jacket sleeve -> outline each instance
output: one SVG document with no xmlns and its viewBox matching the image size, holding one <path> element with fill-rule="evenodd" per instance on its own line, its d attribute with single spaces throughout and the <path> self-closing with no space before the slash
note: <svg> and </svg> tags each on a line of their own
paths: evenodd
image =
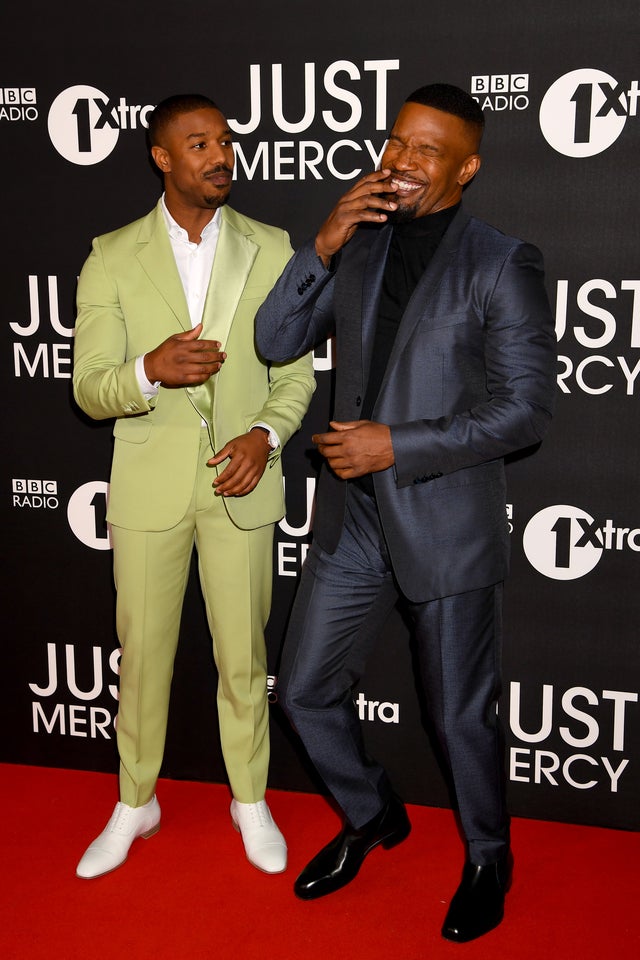
<svg viewBox="0 0 640 960">
<path fill-rule="evenodd" d="M 127 359 L 127 335 L 116 283 L 106 265 L 100 238 L 93 240 L 92 251 L 84 265 L 78 281 L 76 326 L 75 330 L 73 388 L 76 401 L 84 413 L 97 420 L 139 414 L 151 410 L 156 398 L 147 402 L 140 388 L 135 371 L 135 355 Z"/>
<path fill-rule="evenodd" d="M 312 353 L 307 353 L 298 359 L 281 363 L 271 363 L 269 370 L 269 396 L 261 411 L 250 419 L 267 423 L 278 434 L 281 449 L 299 428 L 311 401 L 316 385 L 313 367 Z"/>
<path fill-rule="evenodd" d="M 296 359 L 270 362 L 262 355 L 262 360 L 267 360 L 269 385 L 268 397 L 261 410 L 250 418 L 252 422 L 259 421 L 266 423 L 276 432 L 280 441 L 280 447 L 270 453 L 270 459 L 277 459 L 286 443 L 299 428 L 310 403 L 316 387 L 312 354 L 307 352 Z M 285 231 L 279 231 L 282 237 L 281 261 L 277 268 L 277 273 L 282 273 L 293 254 L 288 235 Z"/>
<path fill-rule="evenodd" d="M 289 261 L 284 271 L 258 311 L 256 317 L 256 341 L 259 351 L 265 359 L 279 362 L 300 356 L 328 338 L 334 331 L 334 321 L 332 307 L 333 283 L 334 276 L 333 271 L 327 270 L 315 251 L 313 240 L 305 243 Z"/>
</svg>

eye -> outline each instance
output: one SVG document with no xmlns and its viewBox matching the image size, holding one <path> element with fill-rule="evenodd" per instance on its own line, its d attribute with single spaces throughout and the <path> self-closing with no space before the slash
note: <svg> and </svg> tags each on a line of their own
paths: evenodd
<svg viewBox="0 0 640 960">
<path fill-rule="evenodd" d="M 205 148 L 206 148 L 206 141 L 199 141 L 193 145 L 193 149 L 197 150 L 201 150 Z"/>
</svg>

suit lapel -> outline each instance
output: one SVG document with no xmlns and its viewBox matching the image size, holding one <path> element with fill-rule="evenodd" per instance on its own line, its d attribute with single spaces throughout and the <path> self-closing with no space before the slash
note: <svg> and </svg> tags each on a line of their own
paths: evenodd
<svg viewBox="0 0 640 960">
<path fill-rule="evenodd" d="M 203 338 L 217 340 L 225 347 L 236 310 L 259 249 L 258 244 L 249 238 L 251 229 L 245 220 L 229 208 L 223 207 L 222 211 L 220 229 L 214 260 L 203 311 Z M 217 391 L 220 375 L 212 377 L 202 386 L 188 392 L 190 399 L 208 424 L 212 448 L 215 449 L 214 427 Z"/>
<path fill-rule="evenodd" d="M 221 224 L 214 262 L 203 313 L 204 335 L 207 339 L 219 340 L 224 346 L 242 293 L 259 249 L 257 244 L 250 237 L 250 229 L 244 220 L 225 206 L 222 210 Z"/>
<path fill-rule="evenodd" d="M 388 251 L 392 236 L 392 229 L 386 226 L 376 232 L 370 248 L 363 275 L 362 288 L 362 368 L 364 385 L 368 382 L 369 372 L 378 317 L 378 309 L 383 276 Z"/>
<path fill-rule="evenodd" d="M 176 317 L 181 327 L 185 330 L 192 329 L 184 291 L 174 258 L 160 202 L 155 209 L 143 220 L 138 236 L 139 251 L 137 255 L 137 259 L 151 282 L 159 292 Z"/>
</svg>

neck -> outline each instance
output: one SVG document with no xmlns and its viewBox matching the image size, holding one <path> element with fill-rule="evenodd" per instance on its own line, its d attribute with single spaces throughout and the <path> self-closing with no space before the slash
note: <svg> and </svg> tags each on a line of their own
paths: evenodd
<svg viewBox="0 0 640 960">
<path fill-rule="evenodd" d="M 218 208 L 201 208 L 186 206 L 176 202 L 175 198 L 170 198 L 165 194 L 165 201 L 168 211 L 174 219 L 187 233 L 191 242 L 196 243 L 200 243 L 202 232 L 206 226 L 213 218 Z"/>
</svg>

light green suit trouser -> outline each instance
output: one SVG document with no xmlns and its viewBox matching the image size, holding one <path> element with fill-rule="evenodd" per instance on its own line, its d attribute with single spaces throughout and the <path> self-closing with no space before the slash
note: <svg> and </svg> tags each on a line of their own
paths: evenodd
<svg viewBox="0 0 640 960">
<path fill-rule="evenodd" d="M 163 758 L 173 666 L 178 641 L 181 613 L 194 543 L 197 548 L 200 578 L 219 676 L 217 700 L 222 750 L 233 796 L 240 802 L 252 803 L 264 798 L 269 762 L 268 713 L 264 630 L 271 605 L 273 523 L 250 531 L 237 528 L 228 517 L 223 499 L 213 495 L 212 482 L 215 474 L 205 463 L 212 454 L 206 429 L 202 430 L 196 486 L 187 513 L 175 527 L 161 532 L 144 532 L 113 526 L 114 572 L 117 591 L 117 630 L 122 649 L 117 737 L 120 760 L 120 800 L 132 806 L 142 806 L 152 797 Z"/>
</svg>

